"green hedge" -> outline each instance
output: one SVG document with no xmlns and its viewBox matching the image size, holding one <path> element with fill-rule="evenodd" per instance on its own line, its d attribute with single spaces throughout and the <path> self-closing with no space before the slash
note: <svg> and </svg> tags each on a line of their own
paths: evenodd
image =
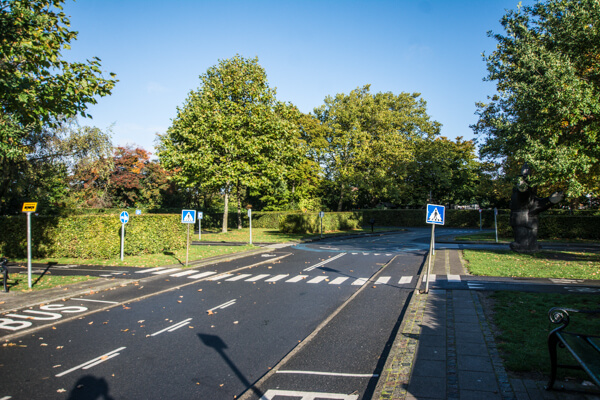
<svg viewBox="0 0 600 400">
<path fill-rule="evenodd" d="M 102 216 L 77 215 L 68 217 L 55 217 L 33 216 L 31 220 L 32 238 L 32 256 L 37 257 L 109 258 L 120 255 L 121 225 L 118 215 Z M 130 214 L 130 219 L 125 228 L 125 239 L 124 254 L 130 255 L 150 254 L 181 249 L 186 246 L 186 225 L 182 224 L 180 215 L 144 215 L 138 216 Z M 27 240 L 26 235 L 26 216 L 16 217 L 0 217 L 0 222 L 4 228 L 0 232 L 0 250 L 2 254 L 11 257 L 26 257 Z"/>
<path fill-rule="evenodd" d="M 321 229 L 321 220 L 318 213 L 292 213 L 279 215 L 279 231 L 283 233 L 318 233 Z M 322 221 L 323 227 L 323 231 L 344 230 L 350 230 L 360 228 L 362 215 L 356 212 L 340 212 L 338 213 L 326 213 Z"/>
<path fill-rule="evenodd" d="M 541 214 L 539 218 L 538 239 L 577 239 L 600 240 L 600 216 L 573 216 L 557 215 Z M 510 225 L 510 214 L 498 215 L 498 230 L 500 235 L 507 237 L 514 237 L 513 228 Z"/>
</svg>

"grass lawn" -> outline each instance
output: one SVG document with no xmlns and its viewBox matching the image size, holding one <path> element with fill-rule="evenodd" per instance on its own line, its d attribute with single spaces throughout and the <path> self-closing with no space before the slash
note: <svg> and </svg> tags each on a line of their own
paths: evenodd
<svg viewBox="0 0 600 400">
<path fill-rule="evenodd" d="M 543 251 L 532 254 L 523 254 L 505 250 L 476 250 L 470 249 L 463 251 L 463 257 L 467 263 L 466 267 L 472 275 L 493 276 L 520 277 L 555 278 L 582 279 L 600 279 L 600 253 L 569 251 Z"/>
<path fill-rule="evenodd" d="M 550 308 L 557 306 L 563 306 L 578 309 L 599 309 L 598 295 L 582 294 L 568 294 L 505 292 L 495 292 L 488 297 L 492 305 L 487 308 L 493 310 L 493 318 L 496 329 L 496 342 L 507 369 L 512 372 L 525 373 L 533 378 L 545 380 L 549 378 L 550 364 L 547 342 L 549 332 L 559 326 L 549 322 L 547 313 Z M 571 313 L 571 323 L 567 329 L 580 332 L 600 334 L 600 317 Z M 573 377 L 589 380 L 585 373 L 571 370 L 567 370 L 558 368 L 558 378 Z M 577 365 L 566 350 L 558 348 L 559 364 Z"/>
</svg>

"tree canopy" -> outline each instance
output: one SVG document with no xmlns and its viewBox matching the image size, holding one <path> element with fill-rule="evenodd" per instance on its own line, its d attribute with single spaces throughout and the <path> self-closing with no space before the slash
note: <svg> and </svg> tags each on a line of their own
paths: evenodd
<svg viewBox="0 0 600 400">
<path fill-rule="evenodd" d="M 265 71 L 259 64 L 257 58 L 249 60 L 237 55 L 231 59 L 221 60 L 200 77 L 201 87 L 190 93 L 182 108 L 178 108 L 176 117 L 165 135 L 160 137 L 159 159 L 166 167 L 175 171 L 175 178 L 182 187 L 203 187 L 223 191 L 225 198 L 225 211 L 228 209 L 228 196 L 233 189 L 242 187 L 255 188 L 263 187 L 285 175 L 288 166 L 297 159 L 298 154 L 293 142 L 298 135 L 297 126 L 289 115 L 292 108 L 277 101 L 275 97 L 275 90 L 269 87 Z M 224 212 L 223 230 L 227 230 L 227 213 Z"/>
<path fill-rule="evenodd" d="M 478 104 L 479 121 L 472 127 L 482 140 L 481 155 L 489 159 L 499 159 L 517 167 L 527 161 L 533 170 L 530 182 L 552 189 L 562 189 L 570 196 L 578 196 L 598 191 L 600 172 L 600 147 L 598 143 L 600 132 L 600 3 L 596 0 L 548 0 L 508 12 L 501 20 L 505 35 L 489 33 L 498 43 L 497 50 L 485 58 L 489 73 L 486 80 L 497 82 L 497 94 L 488 98 L 488 102 Z"/>
<path fill-rule="evenodd" d="M 77 32 L 69 30 L 70 21 L 61 10 L 64 0 L 0 0 L 0 197 L 5 196 L 10 186 L 29 161 L 28 156 L 52 141 L 53 128 L 77 114 L 89 116 L 86 112 L 87 105 L 97 103 L 97 97 L 109 95 L 116 82 L 111 72 L 111 79 L 102 78 L 100 59 L 94 58 L 85 62 L 67 62 L 62 57 L 62 51 L 70 49 L 70 45 L 77 37 Z"/>
</svg>

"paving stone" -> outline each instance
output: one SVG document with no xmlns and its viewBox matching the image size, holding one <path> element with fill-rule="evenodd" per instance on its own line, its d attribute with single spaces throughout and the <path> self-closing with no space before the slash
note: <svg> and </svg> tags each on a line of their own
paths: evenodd
<svg viewBox="0 0 600 400">
<path fill-rule="evenodd" d="M 480 391 L 460 390 L 460 400 L 492 400 L 497 399 L 499 400 L 503 397 L 498 393 L 489 392 L 485 392 L 485 394 Z"/>
<path fill-rule="evenodd" d="M 459 385 L 461 390 L 477 390 L 485 392 L 492 392 L 499 393 L 496 377 L 495 373 L 485 372 L 463 371 L 459 371 L 458 374 Z"/>
<path fill-rule="evenodd" d="M 446 378 L 446 364 L 444 360 L 428 360 L 417 357 L 416 361 L 413 368 L 413 377 L 418 376 L 426 376 L 431 377 Z"/>
<path fill-rule="evenodd" d="M 422 346 L 418 348 L 417 359 L 432 360 L 441 360 L 446 361 L 446 350 L 445 346 Z"/>
<path fill-rule="evenodd" d="M 419 376 L 415 376 L 413 375 L 408 385 L 407 392 L 420 399 L 424 398 L 441 399 L 446 399 L 446 380 L 442 378 Z"/>
<path fill-rule="evenodd" d="M 467 355 L 460 354 L 457 356 L 458 366 L 458 370 L 469 371 L 494 372 L 493 366 L 491 362 L 489 357 L 485 356 L 481 356 Z"/>
</svg>

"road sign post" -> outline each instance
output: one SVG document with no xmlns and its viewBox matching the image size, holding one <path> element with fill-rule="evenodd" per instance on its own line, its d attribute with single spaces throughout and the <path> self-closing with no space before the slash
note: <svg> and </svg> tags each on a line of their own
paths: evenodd
<svg viewBox="0 0 600 400">
<path fill-rule="evenodd" d="M 249 226 L 249 244 L 252 245 L 252 215 L 251 208 L 248 208 Z"/>
<path fill-rule="evenodd" d="M 322 210 L 320 213 L 319 211 L 320 223 L 320 237 L 322 240 L 323 236 L 323 218 L 325 213 Z"/>
<path fill-rule="evenodd" d="M 479 209 L 480 221 L 480 231 L 482 231 L 482 209 Z"/>
<path fill-rule="evenodd" d="M 201 222 L 203 218 L 203 212 L 199 211 L 198 212 L 199 229 L 199 241 L 201 241 Z"/>
<path fill-rule="evenodd" d="M 435 225 L 444 225 L 445 221 L 445 207 L 440 205 L 436 205 L 428 204 L 427 206 L 426 223 L 431 224 L 432 226 L 430 249 L 428 260 L 428 266 L 426 280 L 426 287 L 424 293 L 428 293 L 429 287 L 431 267 L 431 260 L 435 253 Z"/>
<path fill-rule="evenodd" d="M 30 288 L 32 287 L 31 270 L 31 213 L 36 211 L 37 207 L 37 202 L 28 202 L 23 204 L 22 212 L 25 212 L 27 215 L 27 251 L 28 283 L 28 287 Z"/>
<path fill-rule="evenodd" d="M 189 253 L 189 247 L 190 225 L 194 225 L 196 221 L 196 211 L 194 210 L 182 210 L 182 218 L 181 222 L 187 224 L 187 233 L 186 256 L 186 261 L 185 266 L 187 267 L 188 265 Z"/>
<path fill-rule="evenodd" d="M 129 219 L 129 215 L 127 211 L 123 211 L 120 215 L 120 220 L 122 224 L 121 235 L 121 248 L 120 257 L 122 262 L 124 258 L 124 246 L 125 238 L 124 234 L 125 230 L 125 224 L 128 223 Z"/>
<path fill-rule="evenodd" d="M 498 209 L 496 208 L 494 208 L 494 216 L 495 234 L 496 243 L 498 243 L 498 234 L 497 221 Z"/>
</svg>

